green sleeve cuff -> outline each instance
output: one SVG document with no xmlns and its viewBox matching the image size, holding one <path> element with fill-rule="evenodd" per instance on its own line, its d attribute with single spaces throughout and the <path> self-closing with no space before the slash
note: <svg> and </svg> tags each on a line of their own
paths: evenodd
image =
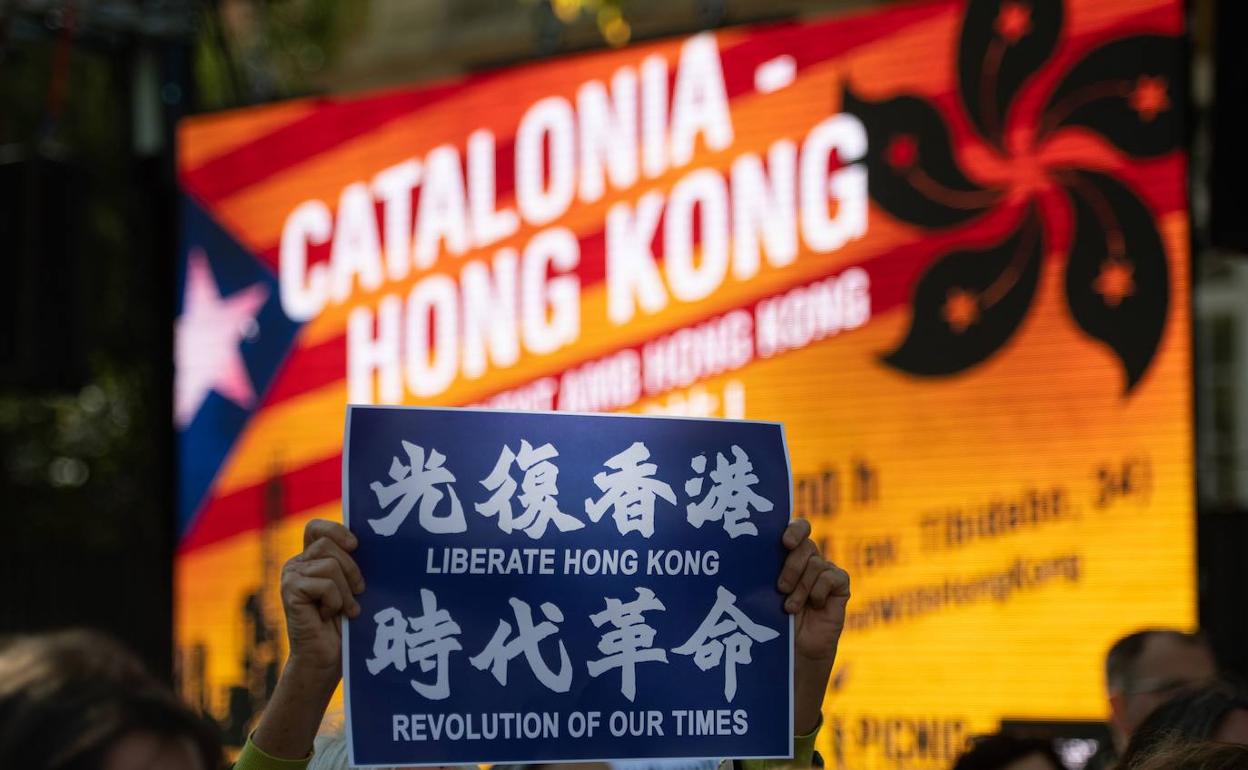
<svg viewBox="0 0 1248 770">
<path fill-rule="evenodd" d="M 259 749 L 249 737 L 234 765 L 234 770 L 305 770 L 311 759 L 311 754 L 304 758 L 293 760 L 276 758 Z"/>
<path fill-rule="evenodd" d="M 815 749 L 816 739 L 822 724 L 822 720 L 807 735 L 798 735 L 794 737 L 794 757 L 790 764 L 809 768 L 813 763 L 813 756 Z"/>
<path fill-rule="evenodd" d="M 741 770 L 771 770 L 784 767 L 810 767 L 812 763 L 816 739 L 822 724 L 822 720 L 809 734 L 794 736 L 793 750 L 795 755 L 790 759 L 764 759 L 740 760 Z"/>
</svg>

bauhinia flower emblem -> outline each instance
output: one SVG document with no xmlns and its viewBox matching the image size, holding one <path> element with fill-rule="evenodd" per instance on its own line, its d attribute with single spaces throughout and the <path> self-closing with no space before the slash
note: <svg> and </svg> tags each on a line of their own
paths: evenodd
<svg viewBox="0 0 1248 770">
<path fill-rule="evenodd" d="M 947 117 L 935 103 L 912 94 L 868 102 L 846 88 L 842 108 L 862 119 L 872 140 L 867 159 L 871 198 L 891 216 L 928 229 L 955 229 L 992 215 L 1012 215 L 1012 233 L 986 248 L 961 247 L 937 257 L 915 286 L 911 327 L 901 344 L 883 358 L 891 366 L 914 375 L 954 375 L 988 359 L 1016 332 L 1035 298 L 1046 250 L 1064 249 L 1066 304 L 1081 331 L 1108 346 L 1123 364 L 1128 394 L 1148 369 L 1161 339 L 1169 306 L 1168 263 L 1153 213 L 1128 184 L 1108 171 L 1105 156 L 1124 155 L 1136 161 L 1162 157 L 1180 145 L 1181 45 L 1177 37 L 1154 34 L 1134 35 L 1103 43 L 1079 57 L 1065 72 L 1053 73 L 1047 66 L 1061 43 L 1065 5 L 1058 0 L 969 0 L 958 46 L 958 104 L 974 136 L 955 158 Z M 1050 201 L 1067 200 L 1070 236 L 1057 244 Z"/>
</svg>

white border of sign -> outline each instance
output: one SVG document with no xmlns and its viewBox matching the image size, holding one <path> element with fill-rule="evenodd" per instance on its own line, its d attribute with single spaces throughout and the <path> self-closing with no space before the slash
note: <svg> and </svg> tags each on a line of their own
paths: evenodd
<svg viewBox="0 0 1248 770">
<path fill-rule="evenodd" d="M 727 418 L 707 418 L 665 415 L 638 415 L 623 413 L 596 413 L 544 410 L 510 410 L 463 407 L 383 405 L 347 404 L 344 430 L 341 496 L 343 525 L 350 528 L 349 497 L 345 494 L 349 477 L 349 459 L 348 444 L 351 433 L 351 416 L 354 408 L 439 411 L 480 412 L 501 414 L 634 418 L 640 417 L 703 422 L 729 422 L 774 425 L 780 428 L 789 487 L 791 517 L 793 505 L 793 478 L 784 422 Z M 788 736 L 788 756 L 754 755 L 727 758 L 719 757 L 701 757 L 647 758 L 651 760 L 667 759 L 689 761 L 736 759 L 792 759 L 794 752 L 794 664 L 795 654 L 793 647 L 795 617 L 790 615 L 788 619 L 789 660 L 788 694 L 789 723 Z M 344 729 L 349 762 L 352 767 L 367 768 L 387 768 L 391 765 L 377 764 L 358 764 L 355 759 L 352 735 L 351 703 L 348 679 L 350 639 L 348 622 L 343 621 L 341 628 L 342 636 L 342 650 Z M 595 762 L 608 763 L 624 761 L 616 758 L 570 757 L 558 761 L 563 762 Z M 457 764 L 516 764 L 529 762 L 529 760 L 466 760 Z M 446 763 L 420 763 L 411 766 L 438 766 Z"/>
</svg>

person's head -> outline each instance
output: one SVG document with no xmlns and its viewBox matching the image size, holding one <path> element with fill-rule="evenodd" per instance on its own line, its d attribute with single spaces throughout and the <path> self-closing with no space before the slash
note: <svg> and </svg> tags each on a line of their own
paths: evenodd
<svg viewBox="0 0 1248 770">
<path fill-rule="evenodd" d="M 1248 747 L 1242 744 L 1205 741 L 1195 743 L 1176 741 L 1167 743 L 1151 753 L 1141 758 L 1131 770 L 1248 770 Z"/>
<path fill-rule="evenodd" d="M 952 770 L 1063 770 L 1063 765 L 1049 741 L 1016 737 L 1003 732 L 977 739 L 971 748 L 959 757 Z"/>
<path fill-rule="evenodd" d="M 33 770 L 215 770 L 220 762 L 220 750 L 211 731 L 165 687 L 155 680 L 131 654 L 113 640 L 93 632 L 71 631 L 19 637 L 0 644 L 0 767 Z"/>
<path fill-rule="evenodd" d="M 1120 767 L 1129 770 L 1166 746 L 1175 746 L 1207 741 L 1248 745 L 1248 699 L 1220 685 L 1212 685 L 1180 694 L 1158 707 L 1137 729 L 1121 758 Z"/>
<path fill-rule="evenodd" d="M 1212 682 L 1217 673 L 1215 660 L 1210 647 L 1202 635 L 1164 629 L 1138 631 L 1119 639 L 1109 650 L 1106 660 L 1106 681 L 1110 706 L 1110 725 L 1116 746 L 1121 752 L 1139 725 L 1160 705 L 1180 691 Z"/>
</svg>

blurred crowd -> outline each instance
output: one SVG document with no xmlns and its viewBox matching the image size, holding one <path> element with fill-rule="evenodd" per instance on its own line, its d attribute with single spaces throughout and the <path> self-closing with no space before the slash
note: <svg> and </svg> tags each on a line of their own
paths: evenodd
<svg viewBox="0 0 1248 770">
<path fill-rule="evenodd" d="M 194 712 L 118 643 L 93 631 L 66 631 L 0 640 L 0 769 L 38 770 L 211 770 L 227 766 L 214 726 Z M 1211 647 L 1203 636 L 1172 629 L 1147 629 L 1122 637 L 1106 652 L 1105 679 L 1112 744 L 1089 761 L 1085 770 L 1248 770 L 1248 696 L 1221 677 Z M 356 596 L 365 590 L 365 582 L 351 555 L 358 542 L 341 524 L 313 520 L 305 531 L 304 550 L 285 564 L 280 581 L 291 652 L 276 691 L 233 766 L 237 770 L 341 770 L 350 766 L 341 729 L 325 729 L 325 712 L 341 677 L 341 622 L 361 612 Z M 788 761 L 724 760 L 720 770 L 762 770 L 768 767 L 821 767 L 823 761 L 813 747 L 822 721 L 821 710 L 850 594 L 848 574 L 821 556 L 806 522 L 798 519 L 785 532 L 783 542 L 789 553 L 776 583 L 787 611 L 796 616 L 794 687 L 795 756 Z M 976 739 L 956 761 L 951 770 L 1069 770 L 1051 740 L 1004 732 Z"/>
</svg>

